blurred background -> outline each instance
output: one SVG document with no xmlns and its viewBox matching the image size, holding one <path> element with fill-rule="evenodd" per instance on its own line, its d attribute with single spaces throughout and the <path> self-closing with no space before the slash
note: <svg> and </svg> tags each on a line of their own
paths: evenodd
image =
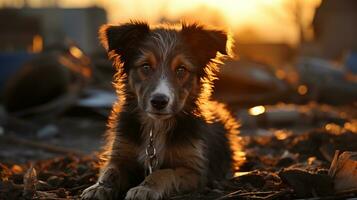
<svg viewBox="0 0 357 200">
<path fill-rule="evenodd" d="M 22 163 L 68 153 L 87 154 L 99 150 L 102 143 L 101 136 L 105 132 L 106 120 L 113 102 L 117 99 L 111 85 L 114 70 L 104 50 L 99 44 L 97 32 L 99 26 L 106 23 L 122 23 L 135 18 L 153 23 L 178 23 L 182 21 L 195 21 L 228 30 L 235 40 L 234 52 L 236 56 L 225 63 L 215 84 L 214 98 L 227 103 L 234 114 L 242 121 L 242 135 L 273 135 L 283 140 L 291 134 L 300 134 L 313 128 L 320 128 L 330 131 L 340 132 L 346 130 L 356 132 L 357 68 L 357 1 L 353 0 L 175 0 L 155 0 L 151 1 L 139 0 L 0 0 L 0 161 L 11 163 Z"/>
</svg>

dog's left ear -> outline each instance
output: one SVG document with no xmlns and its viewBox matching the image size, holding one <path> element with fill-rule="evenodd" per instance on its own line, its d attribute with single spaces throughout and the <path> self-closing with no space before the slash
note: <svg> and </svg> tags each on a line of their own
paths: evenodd
<svg viewBox="0 0 357 200">
<path fill-rule="evenodd" d="M 188 25 L 186 24 L 182 24 L 182 28 L 181 33 L 185 41 L 188 45 L 192 54 L 198 59 L 198 64 L 202 66 L 206 66 L 210 61 L 210 60 L 215 58 L 218 51 L 221 55 L 228 55 L 227 50 L 227 43 L 228 35 L 223 31 L 219 30 L 215 30 L 205 29 L 204 27 L 197 24 L 192 24 Z"/>
</svg>

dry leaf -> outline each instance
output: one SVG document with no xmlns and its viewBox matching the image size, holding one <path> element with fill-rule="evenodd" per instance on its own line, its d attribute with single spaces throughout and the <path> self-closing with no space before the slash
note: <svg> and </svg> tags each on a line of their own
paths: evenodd
<svg viewBox="0 0 357 200">
<path fill-rule="evenodd" d="M 37 179 L 37 173 L 35 168 L 31 165 L 31 166 L 27 171 L 24 176 L 23 181 L 24 183 L 24 187 L 23 196 L 28 199 L 32 199 L 36 192 L 36 185 L 38 180 Z"/>
<path fill-rule="evenodd" d="M 332 162 L 329 171 L 329 175 L 333 178 L 334 182 L 334 188 L 337 193 L 349 190 L 356 190 L 357 188 L 357 152 L 350 152 L 346 151 L 339 155 L 339 151 L 336 151 Z"/>
</svg>

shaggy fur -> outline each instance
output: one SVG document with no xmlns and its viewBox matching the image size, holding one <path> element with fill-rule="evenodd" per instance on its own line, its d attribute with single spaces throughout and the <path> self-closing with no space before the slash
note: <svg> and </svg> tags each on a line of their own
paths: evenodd
<svg viewBox="0 0 357 200">
<path fill-rule="evenodd" d="M 212 83 L 218 70 L 219 59 L 227 54 L 227 34 L 219 30 L 208 29 L 196 24 L 182 24 L 181 27 L 161 26 L 150 28 L 146 23 L 138 22 L 131 22 L 120 25 L 104 25 L 100 30 L 100 37 L 103 45 L 108 51 L 109 55 L 118 71 L 115 77 L 115 86 L 118 96 L 118 100 L 114 105 L 109 120 L 109 125 L 106 149 L 103 158 L 105 159 L 98 182 L 84 191 L 81 199 L 161 199 L 174 193 L 189 192 L 200 188 L 212 182 L 221 180 L 232 174 L 241 158 L 239 152 L 238 124 L 222 104 L 211 100 Z M 148 165 L 145 151 L 148 144 L 150 131 L 153 131 L 154 143 L 157 153 L 158 164 L 153 173 L 146 176 Z M 164 104 L 159 108 L 153 102 L 159 93 L 161 97 L 160 104 L 164 100 Z"/>
</svg>

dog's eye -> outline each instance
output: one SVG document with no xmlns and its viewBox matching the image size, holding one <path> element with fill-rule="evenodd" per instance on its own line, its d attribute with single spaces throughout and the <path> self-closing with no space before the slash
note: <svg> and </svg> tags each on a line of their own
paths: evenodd
<svg viewBox="0 0 357 200">
<path fill-rule="evenodd" d="M 149 65 L 151 64 L 145 63 L 141 65 L 141 70 L 145 75 L 149 75 L 153 70 L 153 68 Z"/>
<path fill-rule="evenodd" d="M 176 70 L 176 74 L 179 78 L 183 78 L 185 75 L 187 71 L 187 70 L 184 65 L 181 65 L 177 67 Z"/>
</svg>

